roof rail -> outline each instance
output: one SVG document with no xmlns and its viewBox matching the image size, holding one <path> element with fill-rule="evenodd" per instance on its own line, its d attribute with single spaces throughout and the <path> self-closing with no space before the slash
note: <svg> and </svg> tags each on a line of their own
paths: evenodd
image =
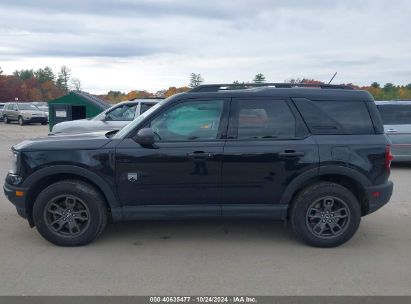
<svg viewBox="0 0 411 304">
<path fill-rule="evenodd" d="M 264 87 L 285 88 L 292 88 L 296 87 L 309 88 L 332 89 L 347 89 L 352 90 L 352 88 L 348 86 L 344 85 L 317 84 L 291 83 L 239 83 L 237 84 L 211 84 L 201 85 L 194 88 L 189 91 L 190 93 L 195 92 L 215 92 L 227 90 L 237 90 L 254 88 L 259 87 Z"/>
</svg>

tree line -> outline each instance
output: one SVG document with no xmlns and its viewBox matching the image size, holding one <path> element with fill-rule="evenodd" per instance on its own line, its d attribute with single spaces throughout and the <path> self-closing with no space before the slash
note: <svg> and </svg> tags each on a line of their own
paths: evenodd
<svg viewBox="0 0 411 304">
<path fill-rule="evenodd" d="M 71 90 L 81 90 L 81 81 L 77 78 L 71 78 L 71 69 L 63 65 L 56 75 L 50 67 L 46 66 L 37 70 L 27 69 L 17 70 L 11 75 L 4 75 L 0 67 L 0 101 L 11 101 L 17 98 L 21 101 L 48 101 L 62 96 L 66 94 Z M 195 73 L 191 73 L 187 86 L 178 87 L 174 86 L 155 92 L 149 92 L 145 90 L 132 90 L 128 93 L 124 92 L 111 90 L 106 94 L 96 95 L 112 103 L 116 103 L 127 100 L 158 97 L 169 97 L 175 94 L 187 91 L 204 83 L 204 79 L 201 74 Z M 365 90 L 371 93 L 375 100 L 411 100 L 411 83 L 406 85 L 396 85 L 389 83 L 382 85 L 376 82 L 374 82 L 368 86 L 358 86 L 352 83 L 344 84 L 353 88 Z M 262 84 L 267 82 L 266 78 L 262 73 L 258 73 L 249 81 L 242 81 L 234 80 L 232 83 L 234 89 L 237 85 L 239 89 L 245 84 L 255 83 Z M 319 80 L 302 78 L 284 80 L 288 83 L 319 84 L 325 84 Z"/>
<path fill-rule="evenodd" d="M 50 67 L 47 66 L 36 70 L 30 69 L 15 70 L 12 75 L 4 75 L 2 70 L 0 67 L 0 101 L 11 101 L 15 100 L 24 101 L 48 101 L 62 96 L 66 94 L 71 90 L 81 90 L 81 81 L 76 78 L 71 78 L 71 70 L 66 66 L 61 67 L 56 75 Z"/>
</svg>

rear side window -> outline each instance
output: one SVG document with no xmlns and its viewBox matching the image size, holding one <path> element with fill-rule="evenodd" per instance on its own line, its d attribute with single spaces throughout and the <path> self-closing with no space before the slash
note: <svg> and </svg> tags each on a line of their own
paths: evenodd
<svg viewBox="0 0 411 304">
<path fill-rule="evenodd" d="M 273 139 L 296 138 L 296 119 L 285 101 L 261 100 L 239 100 L 234 103 L 234 112 L 230 123 L 236 130 L 238 140 L 239 139 L 260 139 L 271 138 Z"/>
<path fill-rule="evenodd" d="M 385 125 L 396 125 L 411 124 L 411 105 L 378 105 L 377 107 L 381 115 L 382 120 Z"/>
<path fill-rule="evenodd" d="M 365 102 L 357 101 L 313 101 L 306 99 L 298 98 L 293 100 L 308 126 L 312 134 L 375 134 L 374 127 Z"/>
<path fill-rule="evenodd" d="M 142 103 L 141 106 L 140 114 L 143 114 L 145 112 L 153 106 L 156 104 L 154 103 Z"/>
</svg>

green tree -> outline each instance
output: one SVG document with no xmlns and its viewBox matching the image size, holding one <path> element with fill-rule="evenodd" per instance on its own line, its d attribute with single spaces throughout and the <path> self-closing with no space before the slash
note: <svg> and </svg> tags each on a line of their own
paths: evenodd
<svg viewBox="0 0 411 304">
<path fill-rule="evenodd" d="M 371 87 L 376 88 L 380 88 L 380 84 L 376 82 L 373 82 L 371 85 Z"/>
<path fill-rule="evenodd" d="M 56 83 L 58 87 L 66 93 L 68 93 L 69 89 L 69 82 L 71 74 L 71 70 L 67 67 L 66 66 L 62 66 L 58 75 L 57 81 Z"/>
<path fill-rule="evenodd" d="M 254 83 L 262 83 L 266 82 L 266 80 L 265 76 L 261 73 L 260 73 L 256 75 L 255 76 L 253 80 Z"/>
<path fill-rule="evenodd" d="M 411 90 L 411 83 L 410 83 L 406 85 L 405 88 L 409 90 Z M 1 74 L 1 73 L 0 72 L 0 74 Z"/>
<path fill-rule="evenodd" d="M 26 80 L 30 78 L 34 77 L 34 73 L 32 69 L 23 69 L 21 70 L 16 70 L 13 74 L 13 75 L 18 77 L 23 80 Z"/>
<path fill-rule="evenodd" d="M 43 83 L 49 81 L 53 81 L 55 80 L 55 76 L 51 68 L 47 66 L 43 69 L 41 68 L 35 71 L 34 73 L 35 77 L 39 80 L 40 83 Z"/>
<path fill-rule="evenodd" d="M 391 83 L 386 83 L 383 88 L 384 91 L 389 91 L 394 89 L 395 88 L 393 84 Z"/>
<path fill-rule="evenodd" d="M 191 73 L 190 78 L 190 80 L 189 87 L 193 88 L 199 86 L 204 80 L 200 74 Z"/>
</svg>

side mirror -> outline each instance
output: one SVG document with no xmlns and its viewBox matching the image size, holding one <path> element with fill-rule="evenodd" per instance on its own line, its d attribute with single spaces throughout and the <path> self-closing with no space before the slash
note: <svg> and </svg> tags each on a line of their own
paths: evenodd
<svg viewBox="0 0 411 304">
<path fill-rule="evenodd" d="M 143 146 L 153 146 L 155 143 L 155 135 L 152 129 L 150 128 L 143 128 L 138 131 L 134 138 L 134 140 L 138 143 Z"/>
</svg>

